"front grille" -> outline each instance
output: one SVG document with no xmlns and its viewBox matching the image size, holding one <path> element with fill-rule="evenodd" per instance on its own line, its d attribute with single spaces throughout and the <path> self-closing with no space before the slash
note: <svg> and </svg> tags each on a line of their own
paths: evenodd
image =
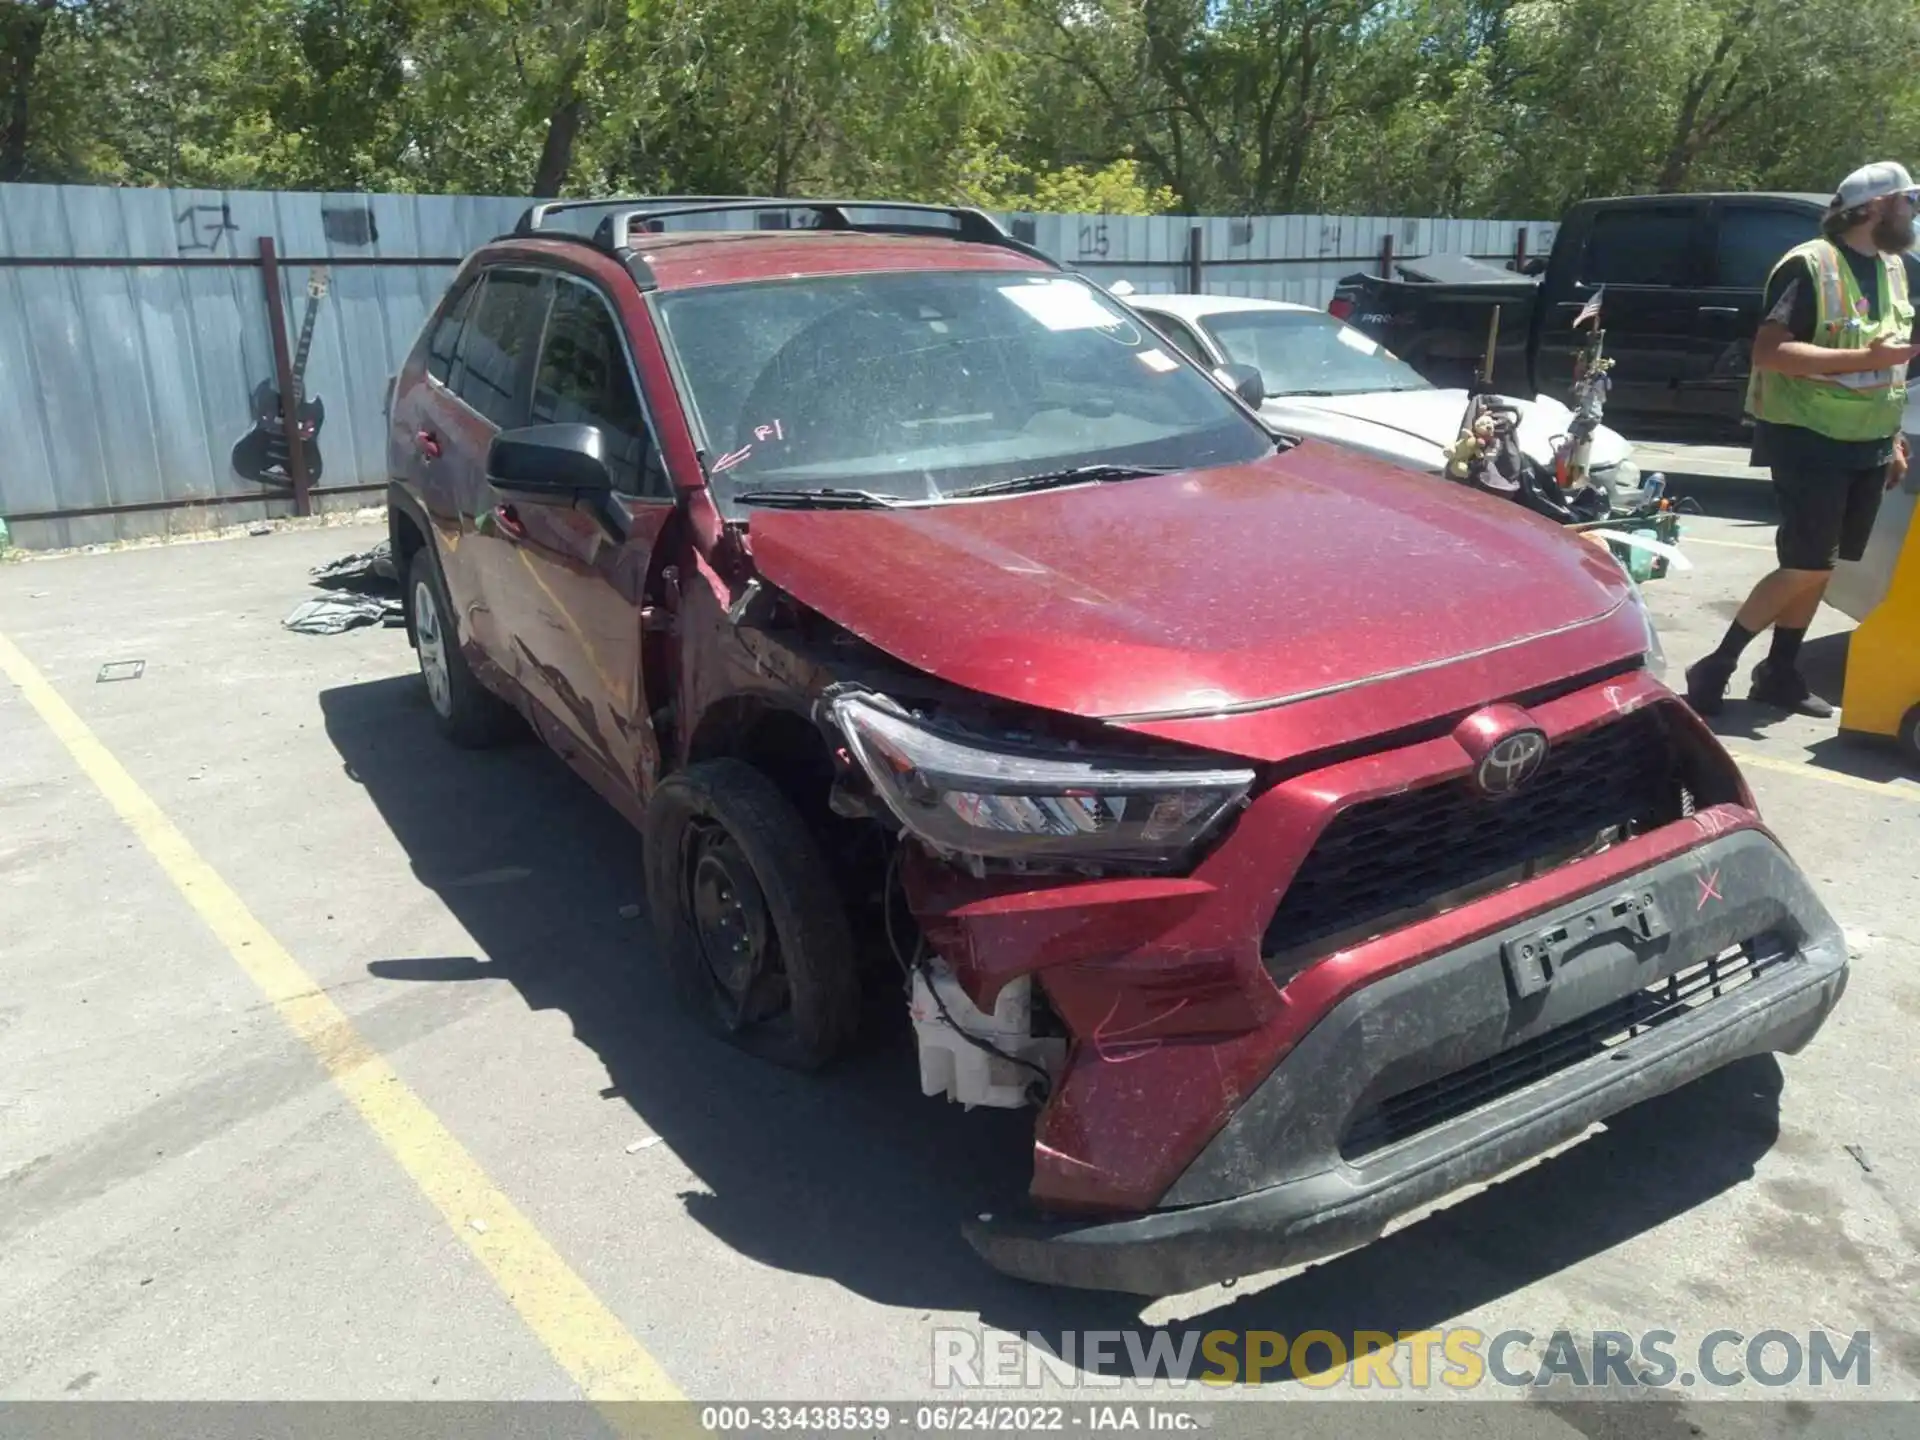
<svg viewBox="0 0 1920 1440">
<path fill-rule="evenodd" d="M 1771 936 L 1728 950 L 1523 1043 L 1447 1075 L 1379 1101 L 1356 1112 L 1341 1140 L 1341 1153 L 1351 1161 L 1413 1137 L 1592 1058 L 1753 981 L 1785 961 L 1790 951 Z"/>
<path fill-rule="evenodd" d="M 1286 891 L 1266 931 L 1262 949 L 1277 976 L 1316 952 L 1355 941 L 1510 881 L 1563 862 L 1616 826 L 1621 837 L 1681 817 L 1683 800 L 1673 741 L 1658 707 L 1651 707 L 1555 744 L 1538 774 L 1517 794 L 1496 799 L 1485 796 L 1466 777 L 1358 804 L 1340 812 L 1323 832 Z"/>
</svg>

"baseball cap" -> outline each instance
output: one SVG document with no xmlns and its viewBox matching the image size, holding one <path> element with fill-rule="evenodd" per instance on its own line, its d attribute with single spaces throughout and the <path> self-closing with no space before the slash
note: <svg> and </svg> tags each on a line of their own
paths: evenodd
<svg viewBox="0 0 1920 1440">
<path fill-rule="evenodd" d="M 1884 196 L 1914 191 L 1914 180 L 1905 167 L 1896 162 L 1883 161 L 1868 164 L 1857 169 L 1842 180 L 1830 204 L 1830 211 L 1835 213 L 1857 208 Z"/>
</svg>

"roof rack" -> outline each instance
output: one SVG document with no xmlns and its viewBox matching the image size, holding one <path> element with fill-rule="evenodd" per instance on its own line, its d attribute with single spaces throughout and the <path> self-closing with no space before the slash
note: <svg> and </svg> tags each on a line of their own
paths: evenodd
<svg viewBox="0 0 1920 1440">
<path fill-rule="evenodd" d="M 561 211 L 622 205 L 629 206 L 677 206 L 749 202 L 758 207 L 779 208 L 791 202 L 764 197 L 738 196 L 627 196 L 558 200 L 536 203 L 523 212 L 512 234 L 525 235 L 540 230 L 548 216 Z"/>
<path fill-rule="evenodd" d="M 966 206 L 949 206 L 903 201 L 794 199 L 790 197 L 744 197 L 666 196 L 662 197 L 619 197 L 545 202 L 528 208 L 514 229 L 514 236 L 541 235 L 546 218 L 559 211 L 586 208 L 623 207 L 602 219 L 588 243 L 621 257 L 633 270 L 637 257 L 632 255 L 634 231 L 659 232 L 665 219 L 756 211 L 811 212 L 820 230 L 865 234 L 923 235 L 1006 248 L 1060 270 L 1068 268 L 1036 247 L 1013 236 L 981 208 Z M 950 226 L 935 224 L 853 222 L 848 210 L 895 212 L 912 216 L 939 217 L 954 223 Z M 545 231 L 552 238 L 587 239 L 576 232 Z"/>
</svg>

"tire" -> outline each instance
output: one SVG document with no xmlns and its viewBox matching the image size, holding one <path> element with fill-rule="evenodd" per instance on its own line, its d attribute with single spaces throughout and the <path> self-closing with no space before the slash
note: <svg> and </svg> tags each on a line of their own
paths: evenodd
<svg viewBox="0 0 1920 1440">
<path fill-rule="evenodd" d="M 1900 744 L 1910 764 L 1920 766 L 1920 705 L 1916 705 L 1907 712 L 1902 721 L 1899 733 Z"/>
<path fill-rule="evenodd" d="M 831 871 L 800 812 L 763 773 L 739 760 L 723 759 L 696 764 L 665 779 L 650 802 L 643 829 L 648 905 L 678 1001 L 704 1029 L 749 1053 L 793 1071 L 818 1071 L 850 1051 L 861 1029 L 862 991 L 852 931 Z"/>
<path fill-rule="evenodd" d="M 453 614 L 442 575 L 430 543 L 414 551 L 408 571 L 408 607 L 413 626 L 417 656 L 434 723 L 444 737 L 463 748 L 488 748 L 517 736 L 523 729 L 518 713 L 509 704 L 481 685 L 468 665 L 449 617 Z"/>
</svg>

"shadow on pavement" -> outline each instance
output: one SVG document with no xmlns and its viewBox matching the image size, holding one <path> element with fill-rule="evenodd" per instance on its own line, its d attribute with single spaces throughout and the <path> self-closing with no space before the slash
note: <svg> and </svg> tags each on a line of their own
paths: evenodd
<svg viewBox="0 0 1920 1440">
<path fill-rule="evenodd" d="M 1806 765 L 1878 784 L 1914 778 L 1915 770 L 1890 738 L 1835 732 L 1807 745 Z M 1842 704 L 1852 630 L 1810 638 L 1803 644 L 1798 665 L 1811 690 L 1838 709 Z M 1725 710 L 1707 723 L 1721 739 L 1761 740 L 1771 727 L 1790 721 L 1800 726 L 1808 722 L 1745 699 L 1745 683 L 1752 662 L 1745 662 L 1728 694 Z M 1768 642 L 1764 636 L 1755 642 L 1753 660 L 1757 660 Z"/>
<path fill-rule="evenodd" d="M 339 687 L 320 695 L 327 730 L 348 771 L 367 791 L 416 871 L 473 937 L 481 956 L 381 960 L 369 968 L 383 978 L 437 984 L 506 980 L 532 1009 L 562 1011 L 612 1080 L 604 1096 L 628 1103 L 707 1188 L 683 1196 L 688 1213 L 728 1245 L 775 1268 L 825 1277 L 881 1305 L 972 1314 L 1003 1332 L 1142 1329 L 1135 1297 L 1048 1290 L 999 1276 L 978 1260 L 957 1233 L 963 1217 L 1016 1199 L 1030 1178 L 1031 1115 L 983 1108 L 972 1113 L 921 1095 L 906 1025 L 836 1073 L 810 1078 L 779 1071 L 707 1038 L 680 1016 L 641 919 L 622 919 L 621 907 L 641 902 L 640 840 L 622 819 L 536 742 L 478 754 L 451 748 L 433 730 L 416 676 Z M 1747 1179 L 1778 1136 L 1779 1067 L 1768 1057 L 1734 1066 L 1620 1116 L 1581 1145 L 1367 1247 L 1290 1276 L 1173 1330 L 1175 1349 L 1209 1330 L 1423 1330 L 1475 1309 L 1676 1218 Z M 1116 1343 L 1110 1373 L 1136 1373 L 1126 1345 Z"/>
</svg>

